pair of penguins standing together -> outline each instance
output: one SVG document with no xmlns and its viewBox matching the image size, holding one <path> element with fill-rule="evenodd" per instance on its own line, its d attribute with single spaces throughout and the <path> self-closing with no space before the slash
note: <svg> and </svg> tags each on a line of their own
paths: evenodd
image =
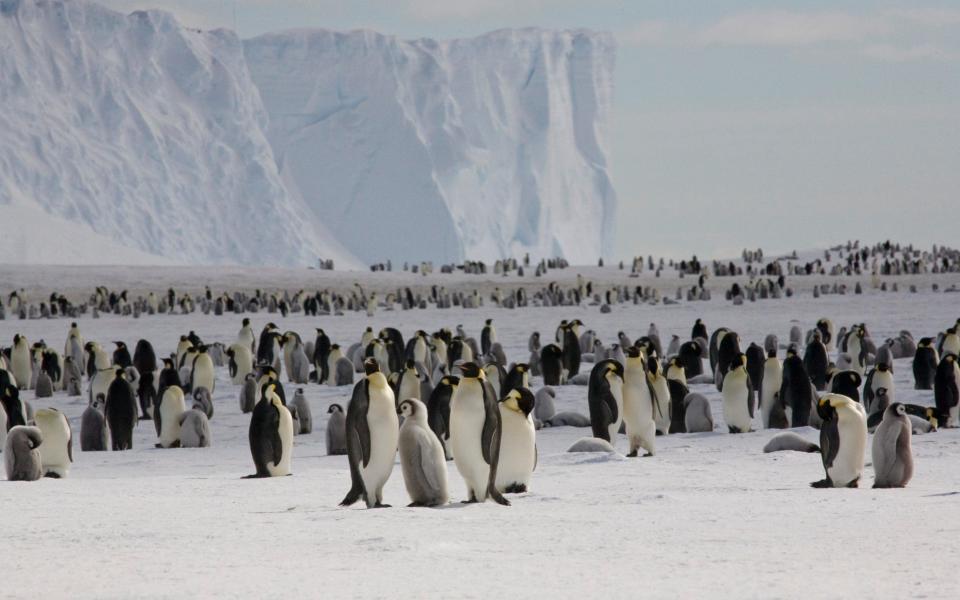
<svg viewBox="0 0 960 600">
<path fill-rule="evenodd" d="M 346 416 L 346 443 L 352 486 L 340 505 L 350 506 L 362 498 L 369 508 L 383 507 L 383 488 L 391 474 L 398 449 L 405 484 L 413 506 L 433 506 L 445 504 L 449 501 L 445 451 L 440 439 L 428 426 L 426 405 L 415 399 L 403 399 L 397 407 L 395 396 L 376 359 L 370 357 L 363 363 L 365 378 L 355 385 Z M 534 402 L 533 394 L 526 388 L 512 389 L 500 403 L 483 370 L 475 362 L 459 365 L 462 376 L 451 401 L 448 438 L 456 467 L 466 482 L 470 503 L 492 499 L 503 506 L 511 504 L 500 492 L 524 492 L 536 463 L 535 431 L 530 415 Z M 249 435 L 252 454 L 257 471 L 252 477 L 282 476 L 290 473 L 293 431 L 292 419 L 279 394 L 275 381 L 264 384 L 263 400 L 256 405 L 252 416 Z M 501 438 L 504 431 L 503 414 L 510 415 L 510 429 L 520 441 L 519 448 L 501 462 Z M 398 413 L 404 417 L 403 426 L 399 422 Z M 508 409 L 501 413 L 500 404 Z"/>
</svg>

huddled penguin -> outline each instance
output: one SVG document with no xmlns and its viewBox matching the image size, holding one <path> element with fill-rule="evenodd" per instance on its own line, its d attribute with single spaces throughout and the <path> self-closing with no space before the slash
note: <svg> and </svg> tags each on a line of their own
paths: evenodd
<svg viewBox="0 0 960 600">
<path fill-rule="evenodd" d="M 297 434 L 308 434 L 312 433 L 312 411 L 310 405 L 306 399 L 302 388 L 298 388 L 295 393 L 291 402 L 291 407 L 296 409 L 296 414 L 297 418 L 294 427 Z"/>
<path fill-rule="evenodd" d="M 206 415 L 208 419 L 212 419 L 214 415 L 214 406 L 210 392 L 207 388 L 203 387 L 193 389 L 192 394 L 193 400 L 192 407 L 201 410 Z"/>
<path fill-rule="evenodd" d="M 41 408 L 34 413 L 34 423 L 41 431 L 43 442 L 40 448 L 40 453 L 43 473 L 45 477 L 58 478 L 64 478 L 68 476 L 72 461 L 72 433 L 69 422 L 64 414 L 55 408 Z"/>
<path fill-rule="evenodd" d="M 529 481 L 537 463 L 536 432 L 531 414 L 535 404 L 535 397 L 528 388 L 519 388 L 511 391 L 499 403 L 502 427 L 500 458 L 496 476 L 496 488 L 503 493 L 523 493 L 528 491 Z"/>
<path fill-rule="evenodd" d="M 634 457 L 638 455 L 638 451 L 641 447 L 647 451 L 647 456 L 653 456 L 655 452 L 655 446 L 656 426 L 654 420 L 654 396 L 648 380 L 645 358 L 640 350 L 634 346 L 626 349 L 627 355 L 624 370 L 623 405 L 623 417 L 626 433 L 630 446 L 630 450 L 627 456 Z"/>
<path fill-rule="evenodd" d="M 276 392 L 279 383 L 270 381 L 262 392 L 262 400 L 255 406 L 251 419 L 248 437 L 256 472 L 247 478 L 259 478 L 291 475 L 293 439 L 293 423 L 291 414 Z"/>
<path fill-rule="evenodd" d="M 342 501 L 340 506 L 349 506 L 362 498 L 369 508 L 386 507 L 382 500 L 383 487 L 391 474 L 398 447 L 399 423 L 394 395 L 376 359 L 368 358 L 363 362 L 365 378 L 356 384 L 347 410 L 346 425 L 346 436 L 351 478 L 351 488 Z"/>
<path fill-rule="evenodd" d="M 723 381 L 722 392 L 724 418 L 730 433 L 748 433 L 751 429 L 755 403 L 755 394 L 748 374 L 746 370 L 746 354 L 740 354 L 738 358 L 728 365 L 728 369 Z"/>
<path fill-rule="evenodd" d="M 939 359 L 937 351 L 933 346 L 933 338 L 925 337 L 918 342 L 912 365 L 915 383 L 915 389 L 922 390 L 928 390 L 933 389 L 936 370 Z"/>
<path fill-rule="evenodd" d="M 835 335 L 833 322 L 828 318 L 820 318 L 816 324 L 816 328 L 820 335 L 820 340 L 824 345 L 826 351 L 830 353 L 834 348 Z"/>
<path fill-rule="evenodd" d="M 104 451 L 108 450 L 109 440 L 107 426 L 102 412 L 105 402 L 105 397 L 101 393 L 84 411 L 81 417 L 80 445 L 82 451 L 86 452 L 91 451 Z"/>
<path fill-rule="evenodd" d="M 713 432 L 714 427 L 714 423 L 709 402 L 706 397 L 698 393 L 691 393 L 684 399 L 685 409 L 685 426 L 687 433 Z"/>
<path fill-rule="evenodd" d="M 125 377 L 124 369 L 116 369 L 114 377 L 109 386 L 105 395 L 106 400 L 104 412 L 110 435 L 113 451 L 129 450 L 133 448 L 133 429 L 137 421 L 137 413 L 136 402 L 131 388 Z"/>
<path fill-rule="evenodd" d="M 403 419 L 398 438 L 398 448 L 404 483 L 411 501 L 410 506 L 437 506 L 446 504 L 449 500 L 446 463 L 443 448 L 438 438 L 430 429 L 427 422 L 427 408 L 420 400 L 411 398 L 401 401 L 399 409 Z"/>
<path fill-rule="evenodd" d="M 194 408 L 185 411 L 178 417 L 178 423 L 180 430 L 180 445 L 184 448 L 201 448 L 210 447 L 211 443 L 211 434 L 208 416 L 206 413 L 195 406 Z"/>
<path fill-rule="evenodd" d="M 588 405 L 593 436 L 614 443 L 623 418 L 623 367 L 618 361 L 607 359 L 596 363 L 591 372 L 588 387 Z"/>
<path fill-rule="evenodd" d="M 857 487 L 864 465 L 867 435 L 866 416 L 862 405 L 845 396 L 830 393 L 820 398 L 817 407 L 818 414 L 823 421 L 820 430 L 820 443 L 822 459 L 826 474 L 824 479 L 811 484 L 812 487 L 820 488 L 829 487 Z"/>
<path fill-rule="evenodd" d="M 180 436 L 181 432 L 180 417 L 186 411 L 185 397 L 182 389 L 177 386 L 168 386 L 164 391 L 160 399 L 159 405 L 154 412 L 154 420 L 158 437 L 157 448 L 173 448 L 180 447 Z"/>
<path fill-rule="evenodd" d="M 35 481 L 40 479 L 43 475 L 42 461 L 40 452 L 43 442 L 43 435 L 38 427 L 19 425 L 11 428 L 7 433 L 7 437 L 4 443 L 3 454 L 7 481 Z"/>
<path fill-rule="evenodd" d="M 888 406 L 884 413 L 882 421 L 875 431 L 872 444 L 872 460 L 875 473 L 874 488 L 905 487 L 912 477 L 913 471 L 913 460 L 911 442 L 912 426 L 903 404 L 894 402 Z"/>
<path fill-rule="evenodd" d="M 329 416 L 327 424 L 325 442 L 327 455 L 347 455 L 346 432 L 346 417 L 341 406 L 335 403 L 329 407 L 327 412 Z"/>
<path fill-rule="evenodd" d="M 450 441 L 450 421 L 451 399 L 459 384 L 459 377 L 449 375 L 441 378 L 437 385 L 432 391 L 427 403 L 428 417 L 428 424 L 441 442 L 447 460 L 453 460 L 452 447 Z"/>
<path fill-rule="evenodd" d="M 450 433 L 455 465 L 466 482 L 468 493 L 468 502 L 484 502 L 488 496 L 501 505 L 511 504 L 501 494 L 495 485 L 501 447 L 502 424 L 496 398 L 491 387 L 485 380 L 485 374 L 476 363 L 468 362 L 459 366 L 463 375 L 451 400 Z"/>
</svg>

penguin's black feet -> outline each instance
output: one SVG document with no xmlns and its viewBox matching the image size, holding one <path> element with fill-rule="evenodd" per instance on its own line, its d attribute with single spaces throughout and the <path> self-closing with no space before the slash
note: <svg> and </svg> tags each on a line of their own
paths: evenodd
<svg viewBox="0 0 960 600">
<path fill-rule="evenodd" d="M 380 509 L 378 508 L 391 508 L 392 506 L 388 504 L 379 503 L 379 502 L 375 504 L 370 508 Z"/>
<path fill-rule="evenodd" d="M 48 472 L 44 474 L 44 477 L 49 478 L 58 479 L 62 477 L 58 474 L 54 472 Z"/>
<path fill-rule="evenodd" d="M 646 458 L 653 457 L 654 455 L 653 453 L 649 452 L 645 454 L 641 457 Z"/>
<path fill-rule="evenodd" d="M 858 488 L 859 486 L 859 477 L 857 477 L 846 485 L 847 488 Z"/>
<path fill-rule="evenodd" d="M 833 483 L 829 478 L 825 478 L 825 479 L 813 482 L 809 485 L 814 488 L 833 488 Z"/>
<path fill-rule="evenodd" d="M 505 493 L 526 493 L 527 489 L 525 484 L 512 484 L 505 488 Z"/>
<path fill-rule="evenodd" d="M 631 458 L 639 456 L 638 455 L 637 450 L 632 450 L 631 452 L 626 455 L 626 456 Z"/>
<path fill-rule="evenodd" d="M 422 507 L 426 506 L 426 505 L 420 502 L 411 502 L 411 503 L 406 506 L 409 507 Z"/>
</svg>

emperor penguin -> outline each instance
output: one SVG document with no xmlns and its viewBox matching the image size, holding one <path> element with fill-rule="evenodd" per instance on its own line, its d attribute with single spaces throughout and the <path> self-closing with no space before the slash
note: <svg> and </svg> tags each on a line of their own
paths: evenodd
<svg viewBox="0 0 960 600">
<path fill-rule="evenodd" d="M 42 408 L 35 411 L 34 418 L 35 426 L 41 430 L 43 442 L 40 448 L 40 453 L 43 472 L 45 477 L 58 478 L 65 478 L 69 474 L 70 466 L 73 461 L 72 454 L 72 432 L 68 421 L 65 415 L 55 408 Z"/>
<path fill-rule="evenodd" d="M 399 409 L 403 420 L 399 433 L 398 446 L 404 483 L 411 501 L 410 506 L 436 506 L 446 504 L 449 498 L 444 450 L 437 436 L 430 430 L 427 420 L 427 406 L 417 399 L 409 398 L 401 401 Z"/>
<path fill-rule="evenodd" d="M 187 335 L 181 335 L 176 350 L 176 367 L 178 370 L 184 365 L 184 357 L 190 349 L 194 347 L 194 346 Z"/>
<path fill-rule="evenodd" d="M 450 435 L 454 461 L 467 486 L 469 503 L 485 501 L 488 496 L 504 506 L 510 504 L 497 489 L 495 485 L 501 447 L 502 424 L 496 398 L 483 370 L 475 362 L 467 362 L 460 365 L 462 376 L 451 401 L 450 424 Z"/>
<path fill-rule="evenodd" d="M 105 396 L 101 393 L 84 411 L 81 417 L 80 444 L 81 450 L 85 452 L 92 451 L 104 451 L 108 450 L 109 441 L 107 428 L 102 411 L 105 403 Z"/>
<path fill-rule="evenodd" d="M 154 349 L 150 342 L 141 338 L 137 343 L 133 357 L 133 364 L 139 375 L 136 392 L 141 411 L 141 420 L 152 418 L 152 411 L 158 389 L 158 363 Z"/>
<path fill-rule="evenodd" d="M 240 394 L 239 400 L 241 412 L 245 414 L 252 412 L 257 399 L 257 382 L 256 375 L 252 372 L 246 374 Z"/>
<path fill-rule="evenodd" d="M 238 342 L 228 347 L 226 353 L 228 357 L 228 369 L 231 381 L 235 385 L 241 385 L 245 380 L 247 375 L 254 372 L 253 363 L 253 356 L 248 346 L 243 343 Z"/>
<path fill-rule="evenodd" d="M 110 357 L 97 342 L 92 341 L 86 343 L 84 347 L 86 354 L 86 373 L 91 379 L 99 370 L 111 369 Z"/>
<path fill-rule="evenodd" d="M 828 363 L 827 349 L 822 340 L 820 329 L 816 329 L 813 335 L 805 350 L 803 360 L 804 366 L 811 381 L 818 391 L 826 390 Z"/>
<path fill-rule="evenodd" d="M 249 441 L 256 472 L 247 478 L 256 478 L 286 476 L 291 474 L 292 451 L 294 434 L 292 415 L 276 392 L 279 382 L 268 382 L 262 393 L 263 400 L 256 405 L 252 415 L 249 430 Z"/>
<path fill-rule="evenodd" d="M 342 357 L 335 362 L 335 372 L 331 374 L 330 378 L 334 381 L 334 385 L 339 386 L 352 385 L 354 381 L 354 369 L 353 364 L 347 357 Z"/>
<path fill-rule="evenodd" d="M 528 363 L 514 363 L 507 373 L 501 387 L 501 397 L 505 397 L 507 393 L 513 389 L 522 388 L 529 388 L 529 375 L 530 369 Z"/>
<path fill-rule="evenodd" d="M 19 425 L 26 425 L 29 420 L 27 413 L 27 407 L 25 402 L 20 399 L 19 390 L 11 382 L 4 385 L 0 385 L 0 410 L 3 414 L 4 423 L 4 433 L 13 427 Z"/>
<path fill-rule="evenodd" d="M 829 393 L 819 399 L 816 410 L 823 421 L 820 432 L 820 443 L 822 459 L 826 474 L 825 479 L 814 482 L 810 485 L 817 488 L 832 487 L 857 487 L 864 465 L 867 435 L 866 416 L 862 405 L 845 396 Z"/>
<path fill-rule="evenodd" d="M 655 452 L 655 443 L 656 427 L 654 419 L 654 394 L 648 379 L 645 358 L 638 348 L 631 346 L 626 349 L 626 363 L 624 367 L 623 418 L 630 447 L 629 457 L 636 457 L 640 448 L 647 450 L 646 456 L 653 456 Z"/>
<path fill-rule="evenodd" d="M 182 389 L 178 386 L 170 386 L 164 389 L 159 405 L 154 412 L 154 420 L 158 438 L 157 448 L 173 448 L 180 447 L 180 437 L 181 433 L 180 420 L 181 415 L 186 411 L 185 397 Z"/>
<path fill-rule="evenodd" d="M 864 343 L 864 339 L 865 333 L 862 327 L 856 326 L 847 339 L 847 353 L 851 360 L 851 369 L 862 376 L 865 374 L 866 364 L 866 349 Z"/>
<path fill-rule="evenodd" d="M 136 403 L 131 387 L 125 378 L 124 370 L 118 368 L 107 390 L 105 408 L 105 419 L 109 429 L 113 451 L 129 450 L 133 448 L 133 428 L 138 419 Z"/>
<path fill-rule="evenodd" d="M 340 506 L 350 506 L 362 497 L 368 508 L 388 507 L 383 502 L 383 488 L 391 474 L 398 447 L 399 423 L 395 398 L 377 359 L 370 357 L 363 362 L 365 378 L 356 384 L 347 410 L 346 425 L 346 438 L 351 478 L 351 488 L 342 501 Z"/>
<path fill-rule="evenodd" d="M 953 354 L 945 354 L 938 365 L 934 379 L 934 398 L 939 420 L 943 427 L 955 427 L 960 426 L 958 415 L 958 409 L 960 409 L 960 391 L 956 374 L 957 368 L 957 357 Z"/>
<path fill-rule="evenodd" d="M 10 356 L 10 366 L 9 370 L 16 381 L 20 390 L 28 389 L 32 378 L 32 365 L 30 349 L 27 338 L 19 334 L 15 334 L 13 340 L 13 345 Z"/>
<path fill-rule="evenodd" d="M 336 403 L 332 403 L 326 412 L 329 414 L 327 425 L 325 442 L 327 455 L 347 455 L 346 434 L 346 419 L 342 407 Z"/>
<path fill-rule="evenodd" d="M 699 393 L 694 392 L 687 395 L 683 402 L 685 406 L 685 428 L 688 433 L 708 432 L 712 432 L 714 428 L 714 423 L 712 413 L 709 402 L 706 397 Z"/>
<path fill-rule="evenodd" d="M 547 344 L 541 349 L 540 356 L 540 367 L 545 385 L 557 386 L 565 383 L 566 377 L 563 361 L 563 352 L 559 346 L 555 344 Z"/>
<path fill-rule="evenodd" d="M 952 354 L 956 355 L 960 354 L 960 335 L 958 335 L 956 327 L 950 327 L 943 335 L 940 347 L 940 351 L 941 355 Z"/>
<path fill-rule="evenodd" d="M 237 337 L 237 342 L 249 349 L 252 357 L 255 354 L 256 350 L 256 336 L 250 324 L 250 319 L 245 317 L 242 321 L 242 326 Z"/>
<path fill-rule="evenodd" d="M 835 332 L 833 322 L 827 318 L 820 318 L 816 324 L 816 329 L 820 332 L 821 341 L 824 345 L 827 352 L 833 351 L 835 346 Z"/>
<path fill-rule="evenodd" d="M 3 454 L 6 474 L 8 481 L 35 481 L 43 477 L 42 461 L 39 448 L 43 445 L 43 435 L 38 427 L 19 425 L 11 428 L 4 443 L 4 449 Z"/>
<path fill-rule="evenodd" d="M 196 389 L 202 387 L 210 391 L 211 395 L 215 390 L 215 386 L 216 380 L 214 366 L 206 345 L 200 345 L 197 349 L 197 353 L 193 361 L 191 372 L 191 389 Z"/>
<path fill-rule="evenodd" d="M 912 365 L 915 383 L 915 389 L 919 389 L 926 390 L 933 389 L 935 374 L 939 360 L 938 353 L 934 347 L 932 338 L 925 337 L 918 342 Z"/>
<path fill-rule="evenodd" d="M 698 342 L 692 341 L 688 341 L 680 345 L 678 358 L 684 369 L 686 377 L 692 378 L 703 374 L 702 357 L 703 350 Z"/>
<path fill-rule="evenodd" d="M 779 396 L 782 383 L 783 373 L 780 361 L 776 355 L 776 348 L 768 352 L 768 356 L 764 362 L 760 391 L 760 408 L 763 427 L 768 429 L 772 428 L 781 429 L 789 427 L 785 412 Z"/>
<path fill-rule="evenodd" d="M 883 363 L 878 363 L 876 367 L 872 370 L 864 391 L 865 409 L 868 415 L 878 411 L 883 412 L 888 406 L 879 407 L 875 406 L 877 403 L 875 399 L 882 394 L 888 399 L 891 404 L 895 401 L 895 392 L 893 372 L 889 364 Z M 881 394 L 880 390 L 886 390 Z"/>
<path fill-rule="evenodd" d="M 654 419 L 656 426 L 657 435 L 663 435 L 669 433 L 671 419 L 670 408 L 670 390 L 668 382 L 663 373 L 662 366 L 659 359 L 655 356 L 648 357 L 648 377 L 651 389 L 654 395 Z"/>
<path fill-rule="evenodd" d="M 913 471 L 913 461 L 911 441 L 912 426 L 904 405 L 895 401 L 888 406 L 884 413 L 882 421 L 875 431 L 872 443 L 872 461 L 875 473 L 874 488 L 905 487 L 912 477 Z"/>
<path fill-rule="evenodd" d="M 437 385 L 432 391 L 427 403 L 428 417 L 428 424 L 440 441 L 444 449 L 446 460 L 453 460 L 452 447 L 450 441 L 450 421 L 451 399 L 459 384 L 459 377 L 451 375 L 444 375 L 439 381 Z"/>
<path fill-rule="evenodd" d="M 68 332 L 64 348 L 64 357 L 71 357 L 77 365 L 83 364 L 84 353 L 83 353 L 84 341 L 76 322 L 73 322 Z"/>
<path fill-rule="evenodd" d="M 195 407 L 185 411 L 178 417 L 178 423 L 180 430 L 180 445 L 184 448 L 202 448 L 211 446 L 211 438 L 209 420 L 207 414 Z"/>
<path fill-rule="evenodd" d="M 537 464 L 536 432 L 531 414 L 535 404 L 535 397 L 528 388 L 518 388 L 509 392 L 499 403 L 502 426 L 500 457 L 495 481 L 496 489 L 502 493 L 523 493 L 528 490 L 529 480 Z"/>
<path fill-rule="evenodd" d="M 481 353 L 485 356 L 489 354 L 492 346 L 497 340 L 496 331 L 492 323 L 493 319 L 486 319 L 481 332 Z"/>
<path fill-rule="evenodd" d="M 746 369 L 746 354 L 741 354 L 729 365 L 729 369 L 724 377 L 722 394 L 724 419 L 731 434 L 750 432 L 754 414 L 755 394 Z"/>
<path fill-rule="evenodd" d="M 291 407 L 295 408 L 297 417 L 294 423 L 295 432 L 298 434 L 308 434 L 312 433 L 312 411 L 310 405 L 306 399 L 303 388 L 298 388 L 295 392 L 291 403 Z"/>
<path fill-rule="evenodd" d="M 331 373 L 328 359 L 331 349 L 331 342 L 329 338 L 322 328 L 316 328 L 316 335 L 314 343 L 312 360 L 317 372 L 317 383 L 323 384 L 328 383 Z"/>
<path fill-rule="evenodd" d="M 623 419 L 623 365 L 614 359 L 606 359 L 595 364 L 591 372 L 588 387 L 588 405 L 593 436 L 614 444 Z"/>
<path fill-rule="evenodd" d="M 787 355 L 782 364 L 782 381 L 780 389 L 779 398 L 791 427 L 800 427 L 809 425 L 811 407 L 813 406 L 813 389 L 802 360 L 797 354 L 795 348 L 791 347 L 787 350 Z"/>
<path fill-rule="evenodd" d="M 408 359 L 405 363 L 403 370 L 398 373 L 396 389 L 396 396 L 397 400 L 411 398 L 421 400 L 421 389 L 420 374 L 417 369 L 415 363 L 412 359 Z"/>
<path fill-rule="evenodd" d="M 345 358 L 343 352 L 338 344 L 332 344 L 327 359 L 327 370 L 328 374 L 326 384 L 330 386 L 336 386 L 341 385 L 337 380 L 337 364 L 341 358 Z"/>
</svg>

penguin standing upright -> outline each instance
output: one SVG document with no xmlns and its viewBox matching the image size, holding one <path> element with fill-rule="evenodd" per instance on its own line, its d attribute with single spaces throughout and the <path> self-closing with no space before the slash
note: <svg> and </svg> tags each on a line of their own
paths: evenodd
<svg viewBox="0 0 960 600">
<path fill-rule="evenodd" d="M 442 446 L 427 424 L 427 407 L 417 399 L 406 399 L 400 402 L 399 412 L 404 418 L 398 438 L 398 446 L 404 482 L 411 501 L 410 506 L 436 506 L 446 504 L 449 499 L 447 480 L 447 470 Z"/>
<path fill-rule="evenodd" d="M 395 389 L 395 396 L 398 402 L 407 398 L 421 399 L 421 394 L 420 375 L 413 360 L 409 358 L 405 364 L 403 370 L 397 373 L 397 377 Z"/>
<path fill-rule="evenodd" d="M 936 370 L 939 360 L 937 351 L 933 346 L 933 338 L 925 337 L 918 342 L 912 365 L 915 382 L 915 389 L 926 390 L 933 389 Z"/>
<path fill-rule="evenodd" d="M 815 331 L 813 336 L 806 348 L 803 359 L 804 366 L 810 379 L 818 391 L 826 390 L 828 361 L 827 349 L 821 338 L 821 333 L 819 329 Z"/>
<path fill-rule="evenodd" d="M 191 380 L 190 389 L 206 388 L 212 394 L 215 390 L 215 386 L 216 380 L 214 366 L 206 345 L 201 344 L 197 349 L 196 357 L 193 360 L 191 371 Z"/>
<path fill-rule="evenodd" d="M 575 326 L 576 320 L 564 329 L 564 342 L 562 348 L 562 362 L 564 370 L 566 374 L 564 379 L 568 380 L 579 373 L 581 360 L 581 352 L 578 338 Z"/>
<path fill-rule="evenodd" d="M 665 376 L 660 362 L 657 356 L 650 356 L 647 361 L 648 365 L 648 377 L 651 389 L 654 395 L 654 418 L 656 426 L 657 435 L 668 434 L 670 426 L 670 392 L 669 385 Z"/>
<path fill-rule="evenodd" d="M 905 487 L 912 477 L 913 471 L 913 462 L 911 441 L 912 427 L 904 405 L 900 403 L 891 403 L 884 412 L 883 419 L 874 434 L 871 451 L 875 475 L 874 488 Z"/>
<path fill-rule="evenodd" d="M 509 392 L 499 403 L 502 426 L 501 449 L 495 484 L 498 490 L 503 493 L 523 493 L 528 491 L 529 481 L 537 463 L 536 433 L 531 414 L 535 403 L 534 395 L 528 388 L 518 388 Z"/>
<path fill-rule="evenodd" d="M 492 319 L 486 319 L 484 326 L 481 332 L 481 351 L 484 356 L 489 354 L 492 346 L 497 340 L 496 331 L 492 324 Z"/>
<path fill-rule="evenodd" d="M 441 378 L 437 385 L 433 390 L 427 402 L 428 418 L 428 424 L 440 441 L 444 449 L 446 460 L 453 460 L 452 447 L 450 441 L 450 429 L 449 424 L 450 420 L 451 400 L 459 383 L 459 376 L 448 375 Z"/>
<path fill-rule="evenodd" d="M 728 331 L 718 338 L 717 360 L 715 370 L 715 380 L 718 391 L 722 391 L 723 379 L 732 366 L 737 362 L 738 358 L 741 354 L 739 335 L 733 331 Z"/>
<path fill-rule="evenodd" d="M 648 452 L 647 456 L 653 456 L 655 452 L 655 444 L 656 426 L 654 420 L 654 395 L 648 380 L 645 357 L 638 348 L 632 346 L 626 349 L 626 363 L 624 367 L 623 408 L 623 417 L 630 446 L 630 451 L 627 456 L 636 457 L 641 446 Z"/>
<path fill-rule="evenodd" d="M 774 428 L 781 429 L 789 427 L 789 425 L 780 396 L 783 373 L 782 367 L 774 348 L 764 362 L 763 374 L 761 380 L 761 397 L 760 402 L 761 418 L 764 428 Z"/>
<path fill-rule="evenodd" d="M 866 369 L 867 351 L 864 342 L 865 332 L 862 326 L 855 326 L 847 337 L 846 346 L 847 344 L 847 353 L 850 358 L 852 370 L 863 376 Z"/>
<path fill-rule="evenodd" d="M 184 393 L 180 387 L 175 385 L 166 387 L 154 412 L 154 421 L 158 437 L 157 448 L 173 448 L 180 447 L 180 436 L 181 432 L 180 417 L 186 410 Z"/>
<path fill-rule="evenodd" d="M 826 351 L 828 352 L 834 350 L 834 342 L 835 338 L 833 322 L 827 318 L 820 318 L 816 324 L 816 328 L 819 332 L 821 341 L 824 345 Z"/>
<path fill-rule="evenodd" d="M 810 484 L 814 488 L 837 487 L 857 487 L 864 465 L 867 435 L 866 416 L 862 405 L 845 396 L 829 393 L 820 398 L 817 407 L 818 414 L 823 420 L 820 432 L 820 443 L 822 459 L 826 474 L 825 478 Z"/>
<path fill-rule="evenodd" d="M 256 354 L 256 336 L 250 324 L 250 319 L 245 317 L 242 321 L 242 326 L 237 337 L 237 342 L 243 345 L 250 350 L 251 355 Z"/>
<path fill-rule="evenodd" d="M 368 358 L 363 362 L 365 378 L 356 384 L 347 410 L 346 436 L 352 486 L 340 506 L 348 506 L 363 498 L 368 508 L 386 507 L 382 501 L 383 488 L 391 474 L 398 447 L 399 423 L 394 395 L 376 359 Z"/>
<path fill-rule="evenodd" d="M 724 377 L 722 394 L 724 418 L 730 433 L 746 433 L 750 431 L 754 414 L 755 393 L 746 368 L 746 355 L 740 354 L 738 358 L 728 365 L 728 370 Z"/>
<path fill-rule="evenodd" d="M 542 347 L 540 354 L 540 368 L 544 381 L 544 385 L 557 386 L 565 383 L 565 379 L 563 357 L 563 351 L 557 344 L 548 344 Z"/>
<path fill-rule="evenodd" d="M 618 361 L 607 359 L 596 363 L 591 372 L 588 387 L 588 405 L 593 436 L 605 440 L 614 444 L 623 418 L 623 367 Z"/>
<path fill-rule="evenodd" d="M 241 385 L 245 380 L 247 375 L 253 372 L 253 356 L 248 346 L 244 343 L 237 342 L 229 347 L 226 351 L 228 358 L 228 372 L 234 385 Z"/>
<path fill-rule="evenodd" d="M 133 357 L 133 364 L 139 375 L 136 392 L 141 412 L 140 420 L 151 419 L 157 391 L 158 379 L 158 366 L 156 354 L 150 342 L 141 338 L 137 343 Z"/>
<path fill-rule="evenodd" d="M 956 356 L 952 354 L 945 354 L 938 364 L 934 379 L 934 397 L 939 421 L 944 428 L 957 427 L 960 423 L 958 417 L 958 408 L 960 408 L 960 390 L 958 390 Z"/>
<path fill-rule="evenodd" d="M 515 363 L 507 373 L 506 377 L 503 382 L 501 388 L 501 397 L 505 397 L 511 390 L 521 388 L 529 388 L 529 375 L 530 369 L 528 363 Z"/>
<path fill-rule="evenodd" d="M 105 396 L 99 395 L 84 411 L 81 418 L 81 436 L 80 440 L 81 450 L 85 452 L 90 451 L 107 451 L 109 444 L 108 432 L 102 411 L 105 403 Z"/>
<path fill-rule="evenodd" d="M 317 372 L 317 383 L 321 384 L 326 383 L 331 375 L 330 366 L 328 360 L 332 345 L 330 339 L 322 328 L 316 328 L 316 335 L 314 345 L 314 353 L 312 359 L 313 364 Z"/>
<path fill-rule="evenodd" d="M 129 450 L 133 448 L 132 434 L 137 418 L 136 404 L 131 387 L 125 378 L 124 369 L 116 369 L 114 378 L 107 389 L 105 409 L 105 419 L 109 429 L 113 451 Z"/>
<path fill-rule="evenodd" d="M 810 414 L 813 404 L 813 389 L 809 378 L 804 367 L 802 359 L 796 353 L 795 349 L 791 347 L 788 351 L 782 365 L 782 381 L 779 396 L 791 427 L 803 427 L 809 424 Z"/>
<path fill-rule="evenodd" d="M 485 380 L 485 374 L 476 363 L 468 362 L 459 366 L 463 375 L 451 400 L 450 429 L 455 464 L 467 484 L 468 502 L 484 502 L 488 496 L 504 506 L 510 504 L 498 491 L 495 484 L 501 446 L 502 424 L 496 398 L 491 387 Z"/>
<path fill-rule="evenodd" d="M 263 400 L 255 406 L 251 419 L 248 436 L 256 472 L 247 478 L 256 478 L 286 476 L 291 473 L 293 438 L 293 422 L 291 414 L 276 392 L 279 382 L 268 382 L 261 393 Z"/>
<path fill-rule="evenodd" d="M 681 345 L 679 351 L 678 358 L 684 369 L 686 377 L 693 378 L 703 374 L 702 357 L 703 350 L 699 343 L 692 341 L 688 341 Z"/>
<path fill-rule="evenodd" d="M 72 462 L 72 433 L 69 422 L 64 414 L 55 408 L 42 408 L 37 410 L 34 416 L 34 422 L 42 433 L 43 443 L 40 448 L 40 453 L 43 472 L 45 477 L 58 478 L 63 478 L 67 476 Z"/>
<path fill-rule="evenodd" d="M 21 335 L 15 334 L 13 340 L 13 345 L 10 355 L 10 366 L 9 370 L 16 381 L 16 384 L 21 390 L 28 389 L 32 378 L 32 365 L 30 349 L 27 338 Z"/>
</svg>

